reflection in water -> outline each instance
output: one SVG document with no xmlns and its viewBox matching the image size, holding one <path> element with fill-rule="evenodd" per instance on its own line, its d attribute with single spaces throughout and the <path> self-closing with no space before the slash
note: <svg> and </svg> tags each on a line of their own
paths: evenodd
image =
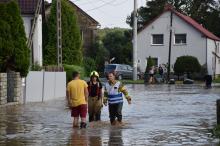
<svg viewBox="0 0 220 146">
<path fill-rule="evenodd" d="M 77 129 L 73 129 L 71 136 L 69 139 L 69 141 L 67 145 L 70 146 L 102 146 L 102 144 L 101 135 L 92 135 L 88 133 L 90 131 L 87 129 L 88 130 L 84 129 L 83 130 Z M 98 131 L 97 133 L 93 133 L 95 134 L 99 133 Z"/>
<path fill-rule="evenodd" d="M 122 129 L 118 129 L 114 128 L 112 129 L 110 129 L 109 134 L 109 139 L 108 146 L 123 146 L 122 131 Z"/>
<path fill-rule="evenodd" d="M 85 130 L 73 129 L 73 131 L 71 135 L 71 137 L 69 141 L 68 146 L 86 146 L 88 145 L 87 140 L 87 131 Z"/>
<path fill-rule="evenodd" d="M 89 139 L 89 146 L 102 146 L 102 143 L 101 136 L 90 136 Z"/>
</svg>

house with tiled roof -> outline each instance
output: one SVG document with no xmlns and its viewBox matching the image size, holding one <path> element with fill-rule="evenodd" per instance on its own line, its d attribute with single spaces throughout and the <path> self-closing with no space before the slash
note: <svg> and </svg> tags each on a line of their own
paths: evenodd
<svg viewBox="0 0 220 146">
<path fill-rule="evenodd" d="M 161 14 L 154 19 L 148 23 L 141 29 L 138 32 L 138 53 L 137 51 L 138 57 L 138 67 L 143 71 L 146 69 L 147 59 L 150 55 L 154 60 L 157 65 L 164 64 L 168 64 L 169 48 L 169 44 L 171 41 L 171 67 L 173 67 L 175 62 L 177 58 L 184 55 L 188 55 L 196 57 L 199 60 L 200 64 L 207 68 L 208 74 L 213 75 L 220 75 L 220 38 L 216 36 L 190 17 L 181 13 L 177 11 L 171 6 L 167 6 Z M 170 30 L 172 30 L 172 34 L 170 36 Z"/>
<path fill-rule="evenodd" d="M 37 7 L 37 4 L 38 0 L 17 0 L 19 8 L 20 8 L 20 12 L 23 20 L 26 36 L 27 40 L 28 39 L 30 34 L 33 21 L 36 7 Z M 42 65 L 42 16 L 43 15 L 39 14 L 36 22 L 36 26 L 34 30 L 33 41 L 32 47 L 30 48 L 31 56 L 32 61 L 31 59 L 32 64 L 36 63 L 40 65 Z M 0 2 L 8 2 L 11 0 L 1 0 Z"/>
</svg>

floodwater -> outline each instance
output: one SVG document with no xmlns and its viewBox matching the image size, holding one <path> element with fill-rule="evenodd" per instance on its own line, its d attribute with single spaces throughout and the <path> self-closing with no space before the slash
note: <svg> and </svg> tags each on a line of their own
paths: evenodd
<svg viewBox="0 0 220 146">
<path fill-rule="evenodd" d="M 131 95 L 133 98 L 131 106 L 124 102 L 123 113 L 123 126 L 110 127 L 108 116 L 108 108 L 104 106 L 102 114 L 102 122 L 95 123 L 91 123 L 88 128 L 83 130 L 77 129 L 73 129 L 69 110 L 65 108 L 65 99 L 60 99 L 43 103 L 32 103 L 24 105 L 0 108 L 0 146 L 21 146 L 25 145 L 38 146 L 85 146 L 89 145 L 94 146 L 126 146 L 135 145 L 139 146 L 144 145 L 171 145 L 175 146 L 182 145 L 205 145 L 203 146 L 216 145 L 219 143 L 218 139 L 213 138 L 209 129 L 211 129 L 216 122 L 216 99 L 220 99 L 220 87 L 216 87 L 212 89 L 206 90 L 200 85 L 147 85 L 127 85 Z"/>
</svg>

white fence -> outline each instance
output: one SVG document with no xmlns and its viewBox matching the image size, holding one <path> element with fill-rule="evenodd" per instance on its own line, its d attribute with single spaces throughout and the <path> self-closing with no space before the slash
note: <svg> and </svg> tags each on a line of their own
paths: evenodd
<svg viewBox="0 0 220 146">
<path fill-rule="evenodd" d="M 26 79 L 26 87 L 24 93 L 25 93 L 24 98 L 24 103 L 29 102 L 41 102 L 54 99 L 61 97 L 65 97 L 66 95 L 66 73 L 64 72 L 47 72 L 41 71 L 43 72 L 37 71 L 30 71 Z"/>
</svg>

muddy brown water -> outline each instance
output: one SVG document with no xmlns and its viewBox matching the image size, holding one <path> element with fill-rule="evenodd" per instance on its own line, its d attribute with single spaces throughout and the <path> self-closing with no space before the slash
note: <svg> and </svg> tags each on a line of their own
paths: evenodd
<svg viewBox="0 0 220 146">
<path fill-rule="evenodd" d="M 29 103 L 25 105 L 13 106 L 5 108 L 0 108 L 0 146 L 30 146 L 83 146 L 126 146 L 135 145 L 139 146 L 144 145 L 171 145 L 175 146 L 182 145 L 217 145 L 220 140 L 213 138 L 209 130 L 216 124 L 216 109 L 215 105 L 216 99 L 220 99 L 220 88 L 218 87 L 208 90 L 204 89 L 201 85 L 178 85 L 174 86 L 164 85 L 127 85 L 128 88 L 132 97 L 132 105 L 129 105 L 124 101 L 123 114 L 123 118 L 124 122 L 123 126 L 118 126 L 114 127 L 110 126 L 108 116 L 108 108 L 104 106 L 102 113 L 102 122 L 95 123 L 91 123 L 88 128 L 84 130 L 76 129 L 72 129 L 71 124 L 70 111 L 65 108 L 65 100 L 61 98 L 57 100 L 51 101 L 44 103 Z"/>
</svg>

